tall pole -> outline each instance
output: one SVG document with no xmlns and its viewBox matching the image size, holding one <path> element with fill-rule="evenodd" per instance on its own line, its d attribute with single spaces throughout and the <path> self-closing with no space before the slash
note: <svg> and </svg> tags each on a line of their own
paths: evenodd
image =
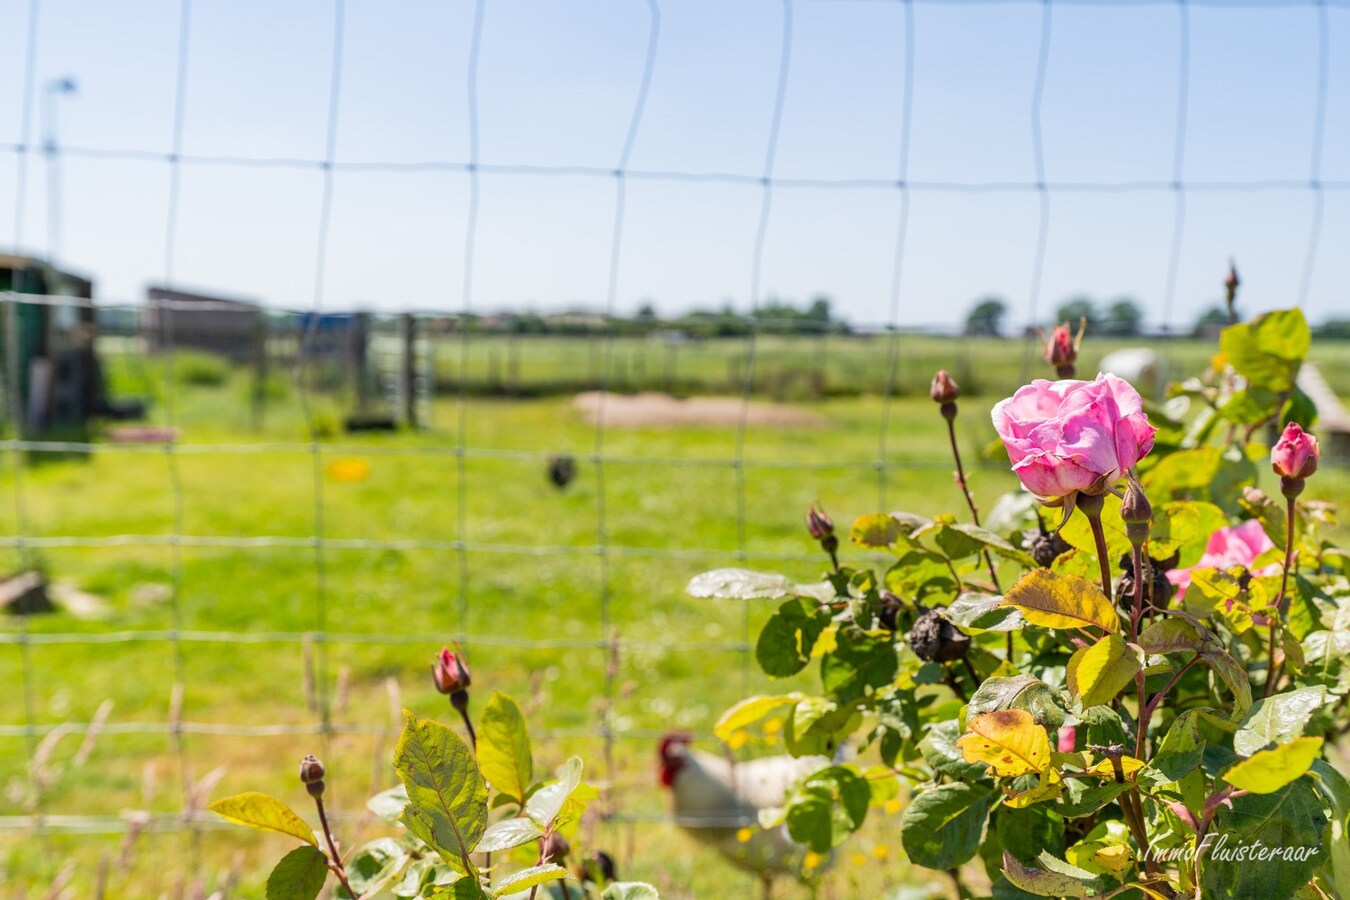
<svg viewBox="0 0 1350 900">
<path fill-rule="evenodd" d="M 76 83 L 70 76 L 47 80 L 44 93 L 43 116 L 44 135 L 43 148 L 47 177 L 48 199 L 47 203 L 48 253 L 49 262 L 55 263 L 60 256 L 61 218 L 59 157 L 57 138 L 57 97 L 63 94 L 74 94 L 78 88 Z"/>
</svg>

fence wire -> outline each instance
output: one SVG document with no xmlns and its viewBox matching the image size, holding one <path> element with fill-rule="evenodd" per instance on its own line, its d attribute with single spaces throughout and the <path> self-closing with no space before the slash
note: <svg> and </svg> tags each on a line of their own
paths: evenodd
<svg viewBox="0 0 1350 900">
<path fill-rule="evenodd" d="M 163 272 L 165 289 L 175 287 L 181 180 L 184 167 L 321 172 L 322 190 L 315 236 L 312 294 L 293 353 L 293 386 L 310 439 L 127 444 L 31 437 L 19 430 L 0 444 L 11 482 L 13 532 L 0 537 L 25 569 L 35 568 L 38 551 L 131 549 L 168 555 L 170 628 L 35 630 L 29 614 L 0 634 L 0 655 L 15 654 L 21 678 L 22 721 L 0 723 L 0 738 L 23 739 L 27 758 L 34 759 L 43 741 L 59 734 L 162 736 L 179 770 L 182 812 L 149 814 L 140 827 L 192 834 L 192 867 L 200 862 L 200 834 L 221 824 L 195 808 L 196 754 L 188 737 L 315 737 L 326 754 L 338 736 L 388 737 L 389 724 L 337 720 L 333 669 L 333 646 L 410 647 L 442 642 L 441 634 L 333 630 L 331 601 L 346 589 L 332 574 L 336 555 L 418 552 L 452 555 L 456 573 L 442 631 L 474 654 L 476 649 L 599 655 L 600 701 L 588 725 L 547 723 L 536 737 L 600 741 L 604 813 L 610 821 L 648 824 L 670 820 L 626 801 L 614 742 L 651 742 L 661 730 L 620 725 L 625 698 L 621 667 L 630 654 L 702 654 L 737 667 L 742 693 L 753 681 L 753 605 L 746 604 L 734 639 L 681 635 L 652 639 L 624 635 L 613 609 L 617 566 L 627 561 L 681 561 L 699 567 L 761 563 L 810 564 L 816 555 L 752 547 L 750 475 L 763 472 L 848 473 L 875 479 L 878 509 L 889 508 L 899 475 L 926 478 L 951 468 L 944 458 L 897 461 L 892 439 L 905 350 L 906 281 L 914 195 L 1031 194 L 1038 207 L 1027 307 L 1033 323 L 1039 313 L 1056 197 L 1152 193 L 1173 197 L 1173 221 L 1165 268 L 1162 322 L 1173 325 L 1189 195 L 1305 192 L 1312 200 L 1298 298 L 1307 301 L 1322 245 L 1326 194 L 1350 192 L 1350 181 L 1322 177 L 1331 58 L 1330 11 L 1350 8 L 1343 0 L 878 0 L 900 5 L 903 23 L 894 47 L 902 59 L 900 143 L 894 178 L 783 176 L 774 167 L 791 72 L 794 7 L 820 0 L 781 0 L 777 72 L 762 167 L 758 173 L 638 168 L 630 165 L 653 79 L 661 66 L 662 10 L 658 0 L 642 0 L 648 16 L 645 53 L 614 166 L 506 164 L 481 159 L 478 79 L 487 1 L 473 2 L 465 73 L 467 160 L 347 161 L 338 156 L 345 46 L 343 0 L 334 0 L 324 152 L 320 158 L 185 153 L 182 135 L 190 112 L 191 0 L 180 2 L 171 142 L 167 150 L 39 144 L 32 139 L 42 0 L 29 0 L 27 29 L 7 43 L 24 60 L 18 141 L 0 144 L 16 161 L 13 231 L 16 248 L 26 243 L 30 159 L 35 155 L 162 164 L 168 181 Z M 597 378 L 599 397 L 589 456 L 596 487 L 592 540 L 533 543 L 471 536 L 472 464 L 483 460 L 541 466 L 552 453 L 485 445 L 474 438 L 471 317 L 478 314 L 476 270 L 483 174 L 529 179 L 586 177 L 610 181 L 614 191 Z M 404 447 L 326 438 L 312 364 L 323 315 L 342 315 L 324 302 L 334 199 L 343 175 L 374 172 L 405 175 L 460 174 L 467 180 L 462 282 L 441 313 L 422 311 L 408 317 L 406 328 L 448 317 L 460 325 L 445 341 L 453 351 L 443 358 L 429 335 L 424 390 L 435 399 L 439 364 L 452 360 L 453 441 Z M 750 309 L 737 366 L 739 407 L 731 453 L 695 457 L 666 453 L 637 454 L 613 450 L 605 412 L 610 392 L 625 385 L 616 375 L 617 321 L 629 185 L 636 181 L 757 187 L 760 201 L 746 256 Z M 885 318 L 871 330 L 884 344 L 880 423 L 874 459 L 755 459 L 747 446 L 767 323 L 761 316 L 763 269 L 774 200 L 780 191 L 892 192 L 899 199 Z M 1177 98 L 1171 179 L 1059 180 L 1047 169 L 1042 119 L 1055 7 L 1175 7 L 1178 43 Z M 1315 9 L 1317 24 L 1315 107 L 1307 178 L 1187 178 L 1185 150 L 1191 96 L 1191 8 L 1241 9 L 1267 7 Z M 1029 111 L 1033 168 L 1032 180 L 928 180 L 911 178 L 915 52 L 922 43 L 915 7 L 974 3 L 1039 5 L 1041 18 Z M 48 458 L 106 455 L 129 459 L 162 453 L 171 510 L 167 533 L 49 534 L 35 524 L 27 473 Z M 60 646 L 170 648 L 174 696 L 164 721 L 54 722 L 38 711 L 36 650 Z M 414 459 L 427 465 L 453 464 L 453 537 L 353 538 L 332 533 L 325 463 L 343 455 Z M 309 557 L 313 570 L 312 629 L 189 628 L 183 599 L 190 594 L 188 550 L 289 551 Z M 192 502 L 181 468 L 186 461 L 213 456 L 248 458 L 272 454 L 307 457 L 314 501 L 307 534 L 202 533 L 187 524 Z M 296 647 L 296 656 L 313 651 L 316 693 L 312 722 L 197 721 L 183 690 L 192 686 L 194 649 L 203 645 Z M 610 488 L 617 466 L 650 471 L 731 473 L 735 538 L 721 546 L 681 546 L 616 540 Z M 532 636 L 476 630 L 470 613 L 495 602 L 491 580 L 476 581 L 474 563 L 479 557 L 569 561 L 593 571 L 598 620 L 585 635 Z M 20 308 L 112 309 L 84 298 L 30 295 L 17 289 L 0 294 L 6 335 L 4 372 L 10 423 L 22 422 Z M 128 818 L 51 808 L 40 790 L 30 810 L 0 817 L 0 830 L 25 835 L 105 835 L 128 831 Z M 167 300 L 153 305 L 163 322 L 164 424 L 171 430 L 179 420 L 173 310 L 210 310 L 211 305 Z M 848 339 L 821 332 L 819 352 L 850 353 Z M 360 799 L 352 795 L 338 820 L 356 820 Z M 1028 341 L 1021 365 L 1025 381 L 1037 348 Z M 268 360 L 266 324 L 261 359 Z"/>
</svg>

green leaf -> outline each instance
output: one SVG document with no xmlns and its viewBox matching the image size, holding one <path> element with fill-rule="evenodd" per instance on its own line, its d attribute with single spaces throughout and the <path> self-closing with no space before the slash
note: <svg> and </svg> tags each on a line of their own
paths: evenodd
<svg viewBox="0 0 1350 900">
<path fill-rule="evenodd" d="M 607 886 L 601 896 L 601 900 L 659 900 L 659 895 L 655 887 L 649 884 L 640 882 L 614 882 Z"/>
<path fill-rule="evenodd" d="M 1208 649 L 1198 654 L 1202 659 L 1219 677 L 1228 687 L 1234 698 L 1234 708 L 1230 718 L 1235 721 L 1244 717 L 1252 705 L 1251 689 L 1246 670 L 1226 651 L 1219 649 Z"/>
<path fill-rule="evenodd" d="M 524 817 L 517 817 L 498 821 L 487 827 L 476 848 L 477 852 L 488 853 L 519 846 L 542 837 L 543 832 L 531 819 Z"/>
<path fill-rule="evenodd" d="M 1324 760 L 1319 759 L 1314 761 L 1311 771 L 1318 783 L 1322 794 L 1331 804 L 1332 815 L 1328 823 L 1323 843 L 1329 847 L 1330 869 L 1334 887 L 1333 896 L 1350 897 L 1350 784 L 1345 777 Z"/>
<path fill-rule="evenodd" d="M 1243 795 L 1220 807 L 1210 830 L 1222 839 L 1227 832 L 1226 849 L 1252 848 L 1257 840 L 1267 848 L 1278 848 L 1282 855 L 1277 858 L 1258 861 L 1234 853 L 1223 857 L 1212 847 L 1202 859 L 1201 885 L 1204 898 L 1291 898 L 1324 861 L 1321 841 L 1326 822 L 1320 799 L 1310 779 L 1300 778 L 1273 793 Z M 1308 851 L 1303 859 L 1285 857 L 1301 849 Z"/>
<path fill-rule="evenodd" d="M 969 717 L 1002 709 L 1023 709 L 1031 713 L 1037 724 L 1051 728 L 1059 728 L 1065 722 L 1065 711 L 1060 705 L 1058 695 L 1049 685 L 1033 676 L 1025 674 L 1011 677 L 988 677 L 970 698 L 967 713 Z"/>
<path fill-rule="evenodd" d="M 840 766 L 831 766 L 808 775 L 794 786 L 786 800 L 786 824 L 791 838 L 818 853 L 827 853 L 857 831 L 865 819 L 871 795 L 867 782 L 850 769 Z"/>
<path fill-rule="evenodd" d="M 961 865 L 973 857 L 980 843 L 988 815 L 991 795 L 988 787 L 952 782 L 918 791 L 904 813 L 901 823 L 901 843 L 911 862 L 931 869 L 946 870 Z"/>
<path fill-rule="evenodd" d="M 1084 706 L 1095 706 L 1111 702 L 1141 669 L 1139 659 L 1118 634 L 1112 633 L 1090 646 L 1077 650 L 1070 658 L 1067 669 L 1067 681 L 1070 692 L 1081 699 Z"/>
<path fill-rule="evenodd" d="M 765 696 L 754 696 L 741 701 L 725 712 L 714 727 L 714 735 L 723 742 L 729 742 L 733 735 L 751 725 L 800 702 L 806 696 L 799 692 L 793 692 L 788 694 Z"/>
<path fill-rule="evenodd" d="M 493 790 L 506 796 L 518 803 L 523 803 L 533 778 L 533 766 L 529 736 L 524 718 L 515 700 L 495 690 L 482 711 L 477 732 L 477 761 L 482 774 Z"/>
<path fill-rule="evenodd" d="M 1096 878 L 1090 873 L 1054 858 L 1043 852 L 1036 858 L 1043 868 L 1024 865 L 1005 849 L 1003 872 L 1010 882 L 1022 889 L 1038 896 L 1083 898 L 1093 896 L 1097 891 Z"/>
<path fill-rule="evenodd" d="M 266 882 L 266 900 L 315 900 L 325 883 L 329 872 L 327 858 L 323 852 L 312 846 L 302 846 L 296 848 L 284 856 L 273 869 Z"/>
<path fill-rule="evenodd" d="M 391 824 L 398 821 L 408 801 L 407 789 L 401 784 L 395 787 L 376 794 L 367 801 L 366 806 L 368 810 L 386 822 Z"/>
<path fill-rule="evenodd" d="M 1314 713 L 1331 699 L 1326 687 L 1320 685 L 1295 689 L 1259 700 L 1241 724 L 1234 737 L 1234 749 L 1240 756 L 1251 756 L 1271 743 L 1283 744 L 1300 735 Z"/>
<path fill-rule="evenodd" d="M 888 637 L 874 637 L 854 626 L 840 627 L 836 635 L 836 646 L 833 652 L 824 655 L 821 660 L 822 685 L 843 704 L 860 698 L 873 691 L 889 686 L 894 682 L 898 669 L 897 649 Z"/>
<path fill-rule="evenodd" d="M 1322 737 L 1301 737 L 1268 750 L 1262 750 L 1224 772 L 1224 779 L 1234 786 L 1255 794 L 1267 794 L 1275 792 L 1306 773 L 1314 760 L 1320 753 L 1323 742 Z"/>
<path fill-rule="evenodd" d="M 1003 632 L 1017 630 L 1025 626 L 1025 621 L 1019 611 L 1002 605 L 1000 595 L 966 592 L 957 597 L 942 613 L 949 621 L 965 629 Z"/>
<path fill-rule="evenodd" d="M 1047 569 L 1035 569 L 1025 574 L 1004 596 L 1003 604 L 1018 608 L 1029 623 L 1054 629 L 1078 629 L 1094 626 L 1112 633 L 1119 628 L 1119 619 L 1111 602 L 1098 587 L 1080 576 L 1059 574 Z"/>
<path fill-rule="evenodd" d="M 787 748 L 792 755 L 833 754 L 845 737 L 855 730 L 862 715 L 852 706 L 844 706 L 828 698 L 820 697 L 804 697 L 792 710 L 783 734 Z"/>
<path fill-rule="evenodd" d="M 487 819 L 487 790 L 485 782 L 467 745 L 450 729 L 429 719 L 417 719 L 405 709 L 405 726 L 395 748 L 394 765 L 408 792 L 409 802 L 403 813 L 403 822 L 416 835 L 436 850 L 451 867 L 473 877 L 477 873 L 469 857 L 485 831 Z"/>
<path fill-rule="evenodd" d="M 541 863 L 529 868 L 518 871 L 504 878 L 492 891 L 492 897 L 500 897 L 506 894 L 524 891 L 544 883 L 568 877 L 569 873 L 567 869 L 559 865 L 548 863 Z"/>
<path fill-rule="evenodd" d="M 246 792 L 240 794 L 219 799 L 209 805 L 209 809 L 229 821 L 261 830 L 268 830 L 295 837 L 317 848 L 318 842 L 312 828 L 307 824 L 284 802 L 270 795 L 259 792 Z"/>
<path fill-rule="evenodd" d="M 793 598 L 783 603 L 762 628 L 756 645 L 756 657 L 765 674 L 775 678 L 788 677 L 801 671 L 810 661 L 812 651 L 819 636 L 830 623 L 829 610 L 812 602 Z"/>
<path fill-rule="evenodd" d="M 863 547 L 882 549 L 893 549 L 899 546 L 908 546 L 908 536 L 912 529 L 908 528 L 892 515 L 881 513 L 862 515 L 851 525 L 849 537 L 852 542 Z"/>
<path fill-rule="evenodd" d="M 1203 709 L 1191 709 L 1181 713 L 1172 724 L 1151 761 L 1151 765 L 1160 772 L 1170 781 L 1177 781 L 1198 767 L 1202 759 L 1205 743 L 1200 733 L 1199 726 Z"/>
<path fill-rule="evenodd" d="M 1251 384 L 1271 391 L 1280 392 L 1290 389 L 1311 344 L 1311 333 L 1302 311 L 1296 308 L 1265 313 L 1250 322 L 1236 324 L 1224 329 L 1220 337 L 1220 348 L 1228 363 Z"/>
<path fill-rule="evenodd" d="M 1227 518 L 1219 507 L 1207 502 L 1181 500 L 1160 504 L 1155 510 L 1155 519 L 1149 539 L 1149 555 L 1158 559 L 1165 559 L 1177 552 L 1184 561 L 1198 559 L 1212 534 L 1227 523 Z"/>
<path fill-rule="evenodd" d="M 693 577 L 686 587 L 686 593 L 692 597 L 702 599 L 758 599 L 765 598 L 776 599 L 796 593 L 797 586 L 785 576 L 773 573 L 765 573 L 736 568 L 724 568 L 701 573 Z"/>
<path fill-rule="evenodd" d="M 431 892 L 421 895 L 429 900 L 486 900 L 490 895 L 484 891 L 477 877 L 470 877 L 466 876 L 458 879 L 452 883 L 436 886 Z"/>
<path fill-rule="evenodd" d="M 1094 813 L 1126 791 L 1131 786 L 1126 782 L 1119 783 L 1112 781 L 1096 784 L 1080 779 L 1065 779 L 1066 787 L 1064 794 L 1054 807 L 1057 812 L 1066 818 L 1077 818 Z"/>
<path fill-rule="evenodd" d="M 1016 547 L 1000 536 L 984 528 L 970 524 L 948 522 L 941 525 L 937 530 L 935 540 L 939 548 L 951 559 L 959 559 L 975 555 L 987 550 L 1001 557 L 1015 561 L 1029 568 L 1035 565 L 1030 555 Z"/>
<path fill-rule="evenodd" d="M 925 760 L 935 770 L 952 778 L 963 781 L 976 781 L 986 778 L 987 764 L 966 762 L 963 753 L 955 744 L 960 735 L 960 724 L 956 719 L 930 725 L 918 746 Z"/>
<path fill-rule="evenodd" d="M 1199 651 L 1206 646 L 1206 642 L 1197 632 L 1194 626 L 1184 619 L 1174 616 L 1168 616 L 1149 625 L 1139 635 L 1138 644 L 1148 654 L 1163 654 L 1188 651 Z"/>
<path fill-rule="evenodd" d="M 397 841 L 386 837 L 369 842 L 356 850 L 349 858 L 344 867 L 353 891 L 359 896 L 384 888 L 400 875 L 411 860 L 410 852 Z"/>
<path fill-rule="evenodd" d="M 578 756 L 573 756 L 558 769 L 558 779 L 538 789 L 528 800 L 525 807 L 525 814 L 541 828 L 547 828 L 563 808 L 567 800 L 581 784 L 583 762 Z"/>
</svg>

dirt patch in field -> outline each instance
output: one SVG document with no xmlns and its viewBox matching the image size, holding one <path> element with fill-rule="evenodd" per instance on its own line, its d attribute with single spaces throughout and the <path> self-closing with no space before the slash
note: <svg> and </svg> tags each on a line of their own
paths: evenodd
<svg viewBox="0 0 1350 900">
<path fill-rule="evenodd" d="M 792 428 L 818 427 L 827 423 L 826 417 L 812 411 L 781 404 L 750 402 L 747 408 L 741 399 L 732 397 L 701 397 L 681 399 L 662 393 L 644 393 L 625 395 L 592 391 L 578 394 L 572 404 L 593 425 L 603 413 L 605 427 L 633 428 L 687 426 L 725 427 L 738 425 L 744 415 L 747 425 Z"/>
</svg>

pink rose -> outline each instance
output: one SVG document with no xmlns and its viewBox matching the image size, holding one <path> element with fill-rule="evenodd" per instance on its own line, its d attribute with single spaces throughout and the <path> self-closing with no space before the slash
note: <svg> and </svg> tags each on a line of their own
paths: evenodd
<svg viewBox="0 0 1350 900">
<path fill-rule="evenodd" d="M 1151 450 L 1156 430 L 1147 420 L 1138 391 L 1121 378 L 1104 373 L 1092 381 L 1063 380 L 1059 381 L 1035 380 L 995 406 L 992 413 L 993 423 L 1008 452 L 1012 467 L 1024 486 L 1046 504 L 1056 505 L 1077 492 L 1101 493 Z"/>
<path fill-rule="evenodd" d="M 1176 595 L 1179 601 L 1191 580 L 1191 574 L 1193 570 L 1213 568 L 1226 569 L 1233 566 L 1250 567 L 1255 559 L 1275 546 L 1272 540 L 1268 537 L 1259 521 L 1250 520 L 1237 526 L 1221 528 L 1212 535 L 1206 547 L 1206 551 L 1196 565 L 1187 568 L 1169 570 L 1166 574 L 1169 581 L 1177 588 Z M 1280 566 L 1277 562 L 1251 573 L 1260 576 L 1279 573 Z"/>
<path fill-rule="evenodd" d="M 1295 422 L 1289 422 L 1281 437 L 1272 450 L 1271 457 L 1272 467 L 1275 473 L 1283 478 L 1296 479 L 1305 479 L 1316 471 L 1320 454 L 1316 437 L 1307 433 Z"/>
<path fill-rule="evenodd" d="M 1078 344 L 1073 338 L 1066 323 L 1056 325 L 1049 340 L 1044 347 L 1044 355 L 1046 362 L 1057 368 L 1074 365 L 1077 359 Z"/>
</svg>

